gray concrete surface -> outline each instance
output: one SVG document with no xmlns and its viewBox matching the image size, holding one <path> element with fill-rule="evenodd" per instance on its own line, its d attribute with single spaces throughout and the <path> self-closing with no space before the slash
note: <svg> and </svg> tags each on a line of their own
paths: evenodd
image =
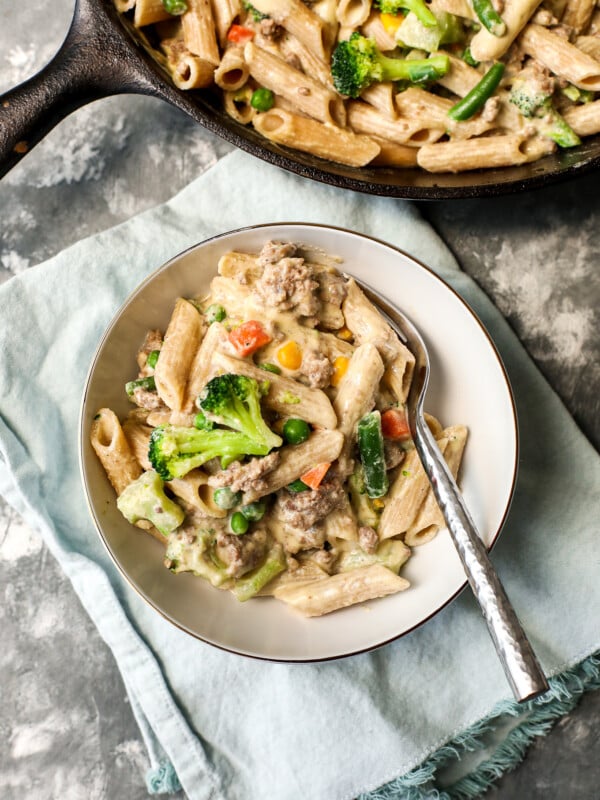
<svg viewBox="0 0 600 800">
<path fill-rule="evenodd" d="M 5 800 L 137 800 L 148 797 L 143 781 L 146 757 L 117 668 L 74 593 L 39 538 L 5 505 L 0 503 L 0 671 L 0 799 Z M 595 446 L 600 448 L 600 319 L 600 241 L 600 198 L 596 174 L 545 191 L 494 200 L 424 204 L 420 209 L 446 240 L 462 264 L 495 301 Z M 168 198 L 229 150 L 229 146 L 199 128 L 171 108 L 149 98 L 119 97 L 100 101 L 78 112 L 61 124 L 0 183 L 0 282 L 38 263 L 82 237 L 104 229 Z M 600 693 L 591 694 L 545 738 L 534 743 L 524 763 L 487 793 L 486 800 L 593 800 L 600 797 Z M 66 32 L 71 12 L 69 0 L 59 0 L 50 7 L 39 0 L 19 5 L 0 0 L 0 92 L 28 77 L 50 58 Z M 168 180 L 157 167 L 168 163 Z"/>
</svg>

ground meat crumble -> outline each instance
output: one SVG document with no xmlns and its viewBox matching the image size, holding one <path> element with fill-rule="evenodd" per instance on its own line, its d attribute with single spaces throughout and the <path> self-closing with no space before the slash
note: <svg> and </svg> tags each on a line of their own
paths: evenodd
<svg viewBox="0 0 600 800">
<path fill-rule="evenodd" d="M 213 487 L 223 487 L 228 486 L 234 492 L 250 492 L 254 495 L 259 496 L 266 493 L 268 489 L 264 476 L 271 472 L 278 464 L 280 460 L 280 453 L 276 451 L 262 458 L 254 458 L 242 465 L 239 461 L 232 462 L 227 468 L 211 476 L 208 480 L 209 485 Z"/>
<path fill-rule="evenodd" d="M 305 531 L 344 503 L 345 493 L 342 484 L 337 480 L 330 480 L 321 484 L 317 490 L 312 490 L 295 493 L 291 493 L 287 489 L 283 489 L 278 492 L 274 510 L 281 520 L 295 528 Z M 312 546 L 322 546 L 322 542 L 318 545 L 313 544 Z"/>
</svg>

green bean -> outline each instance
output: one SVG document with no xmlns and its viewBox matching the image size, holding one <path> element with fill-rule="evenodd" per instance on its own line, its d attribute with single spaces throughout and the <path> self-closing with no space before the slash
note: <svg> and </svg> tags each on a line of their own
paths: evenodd
<svg viewBox="0 0 600 800">
<path fill-rule="evenodd" d="M 385 463 L 384 446 L 381 424 L 381 415 L 379 411 L 374 411 L 367 414 L 359 420 L 357 428 L 358 445 L 363 471 L 365 487 L 367 494 L 370 498 L 378 498 L 383 496 L 387 493 L 389 486 Z"/>
<path fill-rule="evenodd" d="M 503 36 L 506 32 L 506 24 L 493 6 L 491 0 L 472 0 L 473 8 L 479 20 L 486 29 L 493 35 L 497 37 Z"/>
<path fill-rule="evenodd" d="M 155 368 L 160 354 L 160 350 L 153 350 L 148 354 L 147 359 L 147 366 L 153 369 Z"/>
<path fill-rule="evenodd" d="M 150 376 L 127 382 L 125 385 L 125 389 L 128 396 L 133 396 L 135 389 L 139 388 L 144 390 L 155 391 L 156 388 L 154 376 Z"/>
<path fill-rule="evenodd" d="M 269 362 L 264 362 L 259 365 L 261 369 L 278 375 L 281 374 L 281 369 L 276 365 Z"/>
<path fill-rule="evenodd" d="M 448 116 L 457 121 L 464 121 L 471 117 L 484 105 L 488 98 L 492 95 L 499 84 L 504 72 L 504 64 L 496 62 L 485 74 L 475 87 L 461 100 L 449 109 Z"/>
<path fill-rule="evenodd" d="M 298 479 L 287 485 L 287 490 L 293 493 L 297 493 L 309 490 L 309 487 L 304 482 Z"/>
</svg>

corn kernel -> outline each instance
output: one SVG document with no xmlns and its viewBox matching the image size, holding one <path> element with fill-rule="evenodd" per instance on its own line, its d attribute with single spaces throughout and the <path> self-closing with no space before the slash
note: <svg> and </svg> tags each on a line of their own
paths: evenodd
<svg viewBox="0 0 600 800">
<path fill-rule="evenodd" d="M 345 341 L 351 341 L 353 338 L 353 334 L 351 330 L 345 326 L 337 331 L 337 337 Z"/>
<path fill-rule="evenodd" d="M 374 510 L 379 511 L 381 510 L 385 507 L 385 503 L 383 499 L 379 498 L 375 498 L 371 500 Z"/>
<path fill-rule="evenodd" d="M 302 361 L 302 352 L 296 341 L 290 340 L 283 345 L 277 352 L 277 359 L 280 365 L 286 369 L 291 370 L 296 370 L 300 368 Z"/>
<path fill-rule="evenodd" d="M 344 376 L 348 368 L 349 359 L 343 356 L 339 356 L 334 360 L 333 365 L 333 373 L 331 379 L 331 384 L 337 387 Z"/>
<path fill-rule="evenodd" d="M 387 33 L 391 35 L 394 37 L 404 18 L 402 14 L 395 15 L 393 14 L 381 13 L 380 18 L 383 26 Z"/>
</svg>

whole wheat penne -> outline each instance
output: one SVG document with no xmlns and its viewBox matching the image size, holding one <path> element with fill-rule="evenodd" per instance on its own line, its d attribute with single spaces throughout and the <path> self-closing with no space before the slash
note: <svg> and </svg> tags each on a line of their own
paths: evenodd
<svg viewBox="0 0 600 800">
<path fill-rule="evenodd" d="M 190 506 L 198 510 L 202 515 L 215 518 L 223 518 L 227 516 L 227 510 L 221 508 L 214 502 L 214 491 L 208 482 L 208 476 L 200 469 L 194 469 L 182 478 L 178 478 L 167 482 L 168 487 L 175 495 L 183 500 Z"/>
<path fill-rule="evenodd" d="M 359 344 L 370 342 L 376 346 L 386 367 L 385 380 L 401 402 L 405 401 L 410 387 L 415 361 L 412 354 L 399 339 L 387 323 L 364 294 L 353 279 L 349 279 L 347 287 L 347 294 L 342 306 L 346 324 L 354 335 L 355 341 Z"/>
<path fill-rule="evenodd" d="M 371 4 L 370 0 L 339 0 L 337 7 L 337 19 L 341 26 L 353 29 L 357 28 L 367 21 L 371 11 Z"/>
<path fill-rule="evenodd" d="M 539 25 L 529 24 L 523 32 L 519 40 L 520 45 L 524 51 L 549 69 L 559 77 L 567 80 L 582 89 L 600 91 L 600 63 L 586 53 L 581 51 L 562 37 Z"/>
<path fill-rule="evenodd" d="M 418 165 L 431 172 L 457 172 L 478 169 L 485 167 L 499 167 L 525 163 L 536 160 L 556 149 L 554 144 L 550 140 L 537 137 L 528 138 L 521 134 L 507 134 L 486 138 L 438 143 L 422 147 L 418 152 L 417 159 Z"/>
<path fill-rule="evenodd" d="M 445 521 L 438 505 L 433 491 L 430 486 L 425 500 L 407 531 L 404 540 L 409 547 L 421 545 L 431 540 L 439 528 L 445 526 Z M 463 425 L 445 429 L 440 435 L 440 438 L 446 439 L 447 443 L 444 453 L 444 458 L 454 478 L 457 477 L 467 438 L 467 429 Z"/>
<path fill-rule="evenodd" d="M 226 339 L 227 332 L 220 322 L 213 322 L 209 327 L 204 337 L 199 344 L 189 366 L 189 370 L 183 401 L 179 410 L 188 413 L 193 411 L 196 399 L 214 372 L 213 358 L 219 344 Z"/>
<path fill-rule="evenodd" d="M 243 51 L 241 47 L 234 46 L 226 49 L 217 68 L 214 72 L 214 82 L 221 88 L 227 91 L 235 91 L 239 89 L 247 82 L 249 74 L 249 69 L 243 57 Z"/>
<path fill-rule="evenodd" d="M 203 335 L 204 329 L 203 319 L 194 305 L 180 297 L 177 301 L 167 329 L 158 361 L 155 368 L 154 375 L 157 392 L 160 397 L 168 407 L 175 411 L 182 410 L 185 388 L 192 361 Z"/>
<path fill-rule="evenodd" d="M 566 7 L 560 20 L 562 24 L 571 28 L 578 34 L 587 29 L 593 14 L 596 4 L 595 0 L 567 0 Z"/>
<path fill-rule="evenodd" d="M 396 593 L 409 587 L 409 582 L 378 563 L 345 573 L 341 573 L 322 580 L 312 581 L 308 583 L 282 586 L 274 590 L 274 597 L 288 604 L 307 617 L 318 616 L 358 603 Z"/>
<path fill-rule="evenodd" d="M 389 491 L 379 525 L 378 532 L 381 540 L 405 533 L 412 525 L 427 495 L 429 488 L 429 481 L 420 461 L 417 451 L 413 449 L 407 455 Z M 437 440 L 438 447 L 443 455 L 447 446 L 447 438 L 443 437 Z"/>
<path fill-rule="evenodd" d="M 277 56 L 256 46 L 253 42 L 249 42 L 244 48 L 244 56 L 252 76 L 259 84 L 280 95 L 291 103 L 301 112 L 322 122 L 344 125 L 345 121 L 345 112 L 342 99 L 331 90 L 310 76 L 296 69 Z"/>
<path fill-rule="evenodd" d="M 134 25 L 137 27 L 144 27 L 161 21 L 170 19 L 170 15 L 166 10 L 161 0 L 136 0 L 134 11 Z"/>
<path fill-rule="evenodd" d="M 263 496 L 278 491 L 318 464 L 334 462 L 340 454 L 344 440 L 343 434 L 336 430 L 314 430 L 307 441 L 297 445 L 285 447 L 280 450 L 280 459 L 276 468 L 264 476 L 264 486 L 244 492 L 244 503 L 253 502 Z"/>
<path fill-rule="evenodd" d="M 188 50 L 214 68 L 218 67 L 220 56 L 212 8 L 210 0 L 187 0 L 187 10 L 181 17 L 183 39 Z"/>
<path fill-rule="evenodd" d="M 117 416 L 110 408 L 102 408 L 97 413 L 92 423 L 90 431 L 90 442 L 104 469 L 110 482 L 118 496 L 132 482 L 142 474 L 142 469 L 134 455 Z"/>
<path fill-rule="evenodd" d="M 264 113 L 255 115 L 252 120 L 253 126 L 264 136 L 272 141 L 328 159 L 335 157 L 341 163 L 356 167 L 361 167 L 371 162 L 380 153 L 380 148 L 372 139 L 332 125 L 328 125 L 281 109 L 273 109 Z"/>
<path fill-rule="evenodd" d="M 583 136 L 591 135 L 600 132 L 600 100 L 571 107 L 564 112 L 564 118 L 571 127 L 578 135 Z"/>
<path fill-rule="evenodd" d="M 227 35 L 232 25 L 239 17 L 242 11 L 242 4 L 241 0 L 211 0 L 212 10 L 217 38 L 217 40 L 221 48 L 225 48 L 227 43 Z"/>
<path fill-rule="evenodd" d="M 501 36 L 496 36 L 490 33 L 483 25 L 473 37 L 470 43 L 471 56 L 477 61 L 489 61 L 499 58 L 504 55 L 527 23 L 530 17 L 539 5 L 541 0 L 506 0 L 502 13 L 502 18 L 506 26 L 506 33 Z"/>
<path fill-rule="evenodd" d="M 374 406 L 374 393 L 384 373 L 384 364 L 375 345 L 367 342 L 358 346 L 349 363 L 347 370 L 340 383 L 333 405 L 338 421 L 338 430 L 344 434 L 344 445 L 340 458 L 340 468 L 346 474 L 352 471 L 352 463 L 350 457 L 351 450 L 355 440 L 357 422 Z"/>
<path fill-rule="evenodd" d="M 390 141 L 411 146 L 418 147 L 425 143 L 437 141 L 445 133 L 438 127 L 432 128 L 418 119 L 391 118 L 369 104 L 359 100 L 350 102 L 347 107 L 348 123 L 353 130 L 360 133 L 390 140 Z"/>
<path fill-rule="evenodd" d="M 257 0 L 254 6 L 260 12 L 270 17 L 303 43 L 322 60 L 327 60 L 333 39 L 333 28 L 326 23 L 324 19 L 299 0 Z"/>
</svg>

